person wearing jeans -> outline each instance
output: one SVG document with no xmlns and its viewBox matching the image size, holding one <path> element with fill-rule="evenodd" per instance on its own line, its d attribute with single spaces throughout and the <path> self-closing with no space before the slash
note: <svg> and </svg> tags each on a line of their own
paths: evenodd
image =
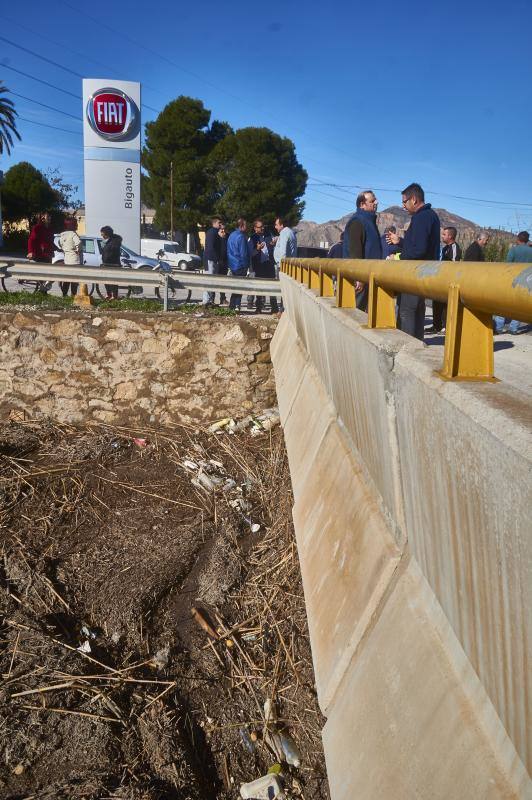
<svg viewBox="0 0 532 800">
<path fill-rule="evenodd" d="M 509 250 L 506 261 L 512 263 L 532 263 L 532 248 L 529 244 L 530 237 L 528 231 L 523 231 L 517 234 L 517 243 Z M 494 316 L 495 334 L 500 334 L 506 332 L 515 335 L 526 332 L 530 326 L 521 323 L 517 320 L 513 320 L 500 316 Z"/>
<path fill-rule="evenodd" d="M 253 233 L 250 237 L 248 243 L 251 267 L 256 278 L 275 279 L 275 267 L 273 259 L 273 247 L 270 236 L 265 235 L 264 228 L 264 224 L 262 220 L 258 219 L 253 222 Z M 265 304 L 265 296 L 258 296 L 248 295 L 248 308 L 252 308 L 255 300 L 257 313 L 261 312 Z M 270 296 L 270 304 L 272 313 L 278 313 L 278 304 L 276 296 Z"/>
<path fill-rule="evenodd" d="M 410 225 L 402 239 L 396 234 L 389 233 L 386 240 L 391 244 L 397 244 L 401 251 L 391 258 L 399 257 L 403 260 L 428 260 L 435 261 L 439 260 L 440 238 L 440 219 L 429 203 L 425 203 L 425 196 L 422 187 L 416 183 L 412 183 L 402 191 L 402 204 L 404 209 L 411 217 Z M 398 297 L 398 328 L 423 342 L 424 336 L 425 300 L 422 296 L 401 292 Z"/>
<path fill-rule="evenodd" d="M 248 244 L 246 235 L 247 223 L 245 219 L 240 217 L 237 222 L 237 228 L 229 236 L 227 242 L 227 260 L 230 274 L 235 277 L 245 277 L 248 272 L 250 260 Z M 234 310 L 240 311 L 242 294 L 231 293 L 229 307 Z"/>
</svg>

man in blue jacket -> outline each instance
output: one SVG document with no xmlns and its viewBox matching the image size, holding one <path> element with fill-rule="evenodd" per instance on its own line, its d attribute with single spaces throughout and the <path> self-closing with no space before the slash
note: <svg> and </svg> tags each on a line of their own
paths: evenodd
<svg viewBox="0 0 532 800">
<path fill-rule="evenodd" d="M 439 260 L 440 252 L 440 219 L 429 203 L 425 203 L 424 191 L 418 183 L 412 183 L 402 191 L 402 206 L 410 214 L 412 219 L 403 239 L 396 234 L 389 234 L 387 239 L 390 244 L 397 244 L 400 248 L 399 257 L 403 260 Z M 398 298 L 398 327 L 405 332 L 423 341 L 424 337 L 425 299 L 416 295 L 405 293 L 401 293 Z"/>
<path fill-rule="evenodd" d="M 356 212 L 348 221 L 344 230 L 343 245 L 343 257 L 354 259 L 383 259 L 382 246 L 376 220 L 376 213 L 378 205 L 377 199 L 373 191 L 368 189 L 360 193 L 356 200 Z M 356 307 L 367 312 L 368 294 L 368 289 L 367 285 L 357 282 L 355 286 L 356 296 Z"/>
<path fill-rule="evenodd" d="M 239 218 L 237 222 L 237 228 L 229 236 L 227 242 L 227 261 L 231 276 L 236 277 L 246 277 L 248 272 L 250 257 L 246 235 L 247 223 L 244 218 Z M 235 310 L 240 310 L 242 295 L 232 293 L 230 300 L 229 307 Z"/>
</svg>

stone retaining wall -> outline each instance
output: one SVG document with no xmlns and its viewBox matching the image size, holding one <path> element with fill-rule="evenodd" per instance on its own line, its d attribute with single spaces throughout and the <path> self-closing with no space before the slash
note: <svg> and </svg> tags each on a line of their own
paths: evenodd
<svg viewBox="0 0 532 800">
<path fill-rule="evenodd" d="M 101 315 L 80 313 L 24 312 L 0 313 L 0 413 L 4 418 L 14 410 L 28 417 L 49 416 L 65 422 L 79 423 L 92 420 L 123 424 L 166 424 L 177 421 L 202 424 L 224 416 L 239 417 L 275 405 L 275 388 L 270 359 L 269 347 L 278 319 L 262 317 L 197 317 L 181 314 L 106 313 Z"/>
</svg>

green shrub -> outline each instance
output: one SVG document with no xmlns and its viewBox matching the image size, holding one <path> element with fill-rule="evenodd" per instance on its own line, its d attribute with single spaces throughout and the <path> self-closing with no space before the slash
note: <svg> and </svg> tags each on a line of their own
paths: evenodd
<svg viewBox="0 0 532 800">
<path fill-rule="evenodd" d="M 485 260 L 491 262 L 502 262 L 506 261 L 507 256 L 511 243 L 509 240 L 501 237 L 491 237 L 488 241 L 484 249 Z"/>
<path fill-rule="evenodd" d="M 3 251 L 12 255 L 26 257 L 27 253 L 27 248 L 29 235 L 29 231 L 24 229 L 20 229 L 8 223 L 4 223 L 3 230 Z"/>
<path fill-rule="evenodd" d="M 15 292 L 0 292 L 0 305 L 10 305 L 14 306 L 18 305 L 37 306 L 56 310 L 72 308 L 72 297 L 61 297 L 38 292 L 34 292 L 36 293 L 21 291 Z"/>
</svg>

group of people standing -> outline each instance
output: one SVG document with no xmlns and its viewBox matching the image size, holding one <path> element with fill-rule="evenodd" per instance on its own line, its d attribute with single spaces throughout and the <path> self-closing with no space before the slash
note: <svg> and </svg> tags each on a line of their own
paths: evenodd
<svg viewBox="0 0 532 800">
<path fill-rule="evenodd" d="M 297 255 L 297 243 L 295 234 L 282 217 L 277 217 L 274 224 L 277 235 L 273 236 L 267 232 L 262 219 L 255 219 L 252 225 L 252 233 L 248 236 L 248 222 L 241 216 L 237 221 L 236 228 L 227 236 L 225 225 L 219 217 L 214 217 L 206 233 L 204 254 L 205 268 L 211 274 L 222 274 L 237 277 L 253 277 L 271 279 L 278 277 L 281 259 Z M 264 309 L 266 301 L 265 296 L 247 295 L 247 309 L 254 308 L 259 313 Z M 232 310 L 240 311 L 242 295 L 235 292 L 230 295 L 229 306 Z M 205 292 L 203 296 L 203 306 L 214 305 L 215 292 Z M 276 296 L 270 296 L 270 305 L 272 313 L 276 313 L 280 310 Z M 226 296 L 220 293 L 220 304 L 226 303 Z"/>
<path fill-rule="evenodd" d="M 411 222 L 403 237 L 399 236 L 394 226 L 388 226 L 381 237 L 377 225 L 377 213 L 378 201 L 373 191 L 368 189 L 359 194 L 356 201 L 356 211 L 349 219 L 338 243 L 331 248 L 328 255 L 332 258 L 426 260 L 460 261 L 463 255 L 457 240 L 457 228 L 448 225 L 441 230 L 439 217 L 429 203 L 425 202 L 424 189 L 417 183 L 412 183 L 402 191 L 402 206 L 411 217 Z M 423 341 L 426 305 L 423 297 L 403 292 L 397 296 L 397 322 L 398 328 Z M 529 237 L 528 232 L 521 232 L 518 236 L 517 246 L 509 250 L 508 261 L 532 261 L 532 247 L 528 247 Z M 484 261 L 484 248 L 490 235 L 482 231 L 466 250 L 464 261 Z M 440 333 L 445 327 L 446 303 L 432 301 L 433 313 L 433 323 L 429 333 Z M 357 308 L 367 312 L 368 296 L 368 286 L 358 282 L 355 287 Z M 514 321 L 509 321 L 508 333 L 519 333 L 528 328 Z M 494 317 L 495 334 L 506 330 L 506 320 Z"/>
<path fill-rule="evenodd" d="M 59 235 L 56 242 L 51 225 L 51 217 L 48 212 L 40 215 L 36 223 L 32 226 L 28 241 L 27 258 L 39 263 L 51 263 L 56 252 L 62 253 L 62 262 L 68 266 L 83 264 L 83 254 L 82 241 L 77 232 L 77 221 L 75 217 L 66 217 L 63 224 L 63 230 Z M 122 238 L 114 232 L 110 226 L 105 226 L 100 230 L 103 241 L 101 253 L 102 264 L 109 266 L 121 266 L 121 250 Z M 71 282 L 60 282 L 61 291 L 64 297 L 68 296 L 69 290 L 72 296 L 77 294 L 79 284 Z M 106 292 L 106 299 L 118 299 L 118 286 L 105 284 Z"/>
</svg>

